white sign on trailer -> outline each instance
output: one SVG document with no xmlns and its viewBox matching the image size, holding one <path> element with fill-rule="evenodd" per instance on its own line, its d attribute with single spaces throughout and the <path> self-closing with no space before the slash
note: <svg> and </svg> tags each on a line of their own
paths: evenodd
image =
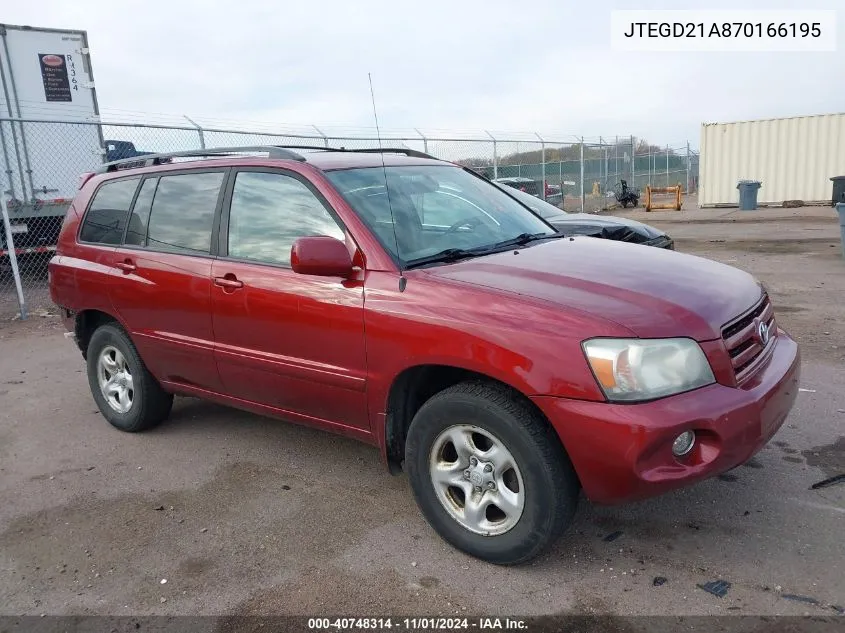
<svg viewBox="0 0 845 633">
<path fill-rule="evenodd" d="M 72 198 L 77 188 L 80 174 L 95 169 L 103 160 L 99 112 L 92 74 L 86 33 L 81 31 L 0 25 L 0 61 L 3 89 L 0 93 L 0 119 L 13 119 L 0 124 L 5 152 L 0 152 L 0 161 L 5 161 L 0 176 L 3 191 L 26 204 L 38 199 Z M 50 124 L 49 121 L 80 121 L 78 125 Z M 48 122 L 29 125 L 14 119 L 26 119 Z"/>
</svg>

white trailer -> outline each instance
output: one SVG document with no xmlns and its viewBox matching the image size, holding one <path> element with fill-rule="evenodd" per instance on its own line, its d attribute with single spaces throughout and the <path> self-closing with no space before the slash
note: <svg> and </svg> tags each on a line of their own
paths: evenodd
<svg viewBox="0 0 845 633">
<path fill-rule="evenodd" d="M 79 30 L 56 29 L 0 24 L 0 174 L 4 231 L 0 231 L 0 258 L 54 250 L 63 218 L 78 187 L 80 175 L 94 170 L 104 161 L 104 146 L 86 32 Z"/>
</svg>

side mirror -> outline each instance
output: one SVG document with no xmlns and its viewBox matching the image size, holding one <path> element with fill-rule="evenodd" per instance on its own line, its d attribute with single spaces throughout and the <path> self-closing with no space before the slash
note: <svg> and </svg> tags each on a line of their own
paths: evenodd
<svg viewBox="0 0 845 633">
<path fill-rule="evenodd" d="M 353 273 L 353 264 L 347 245 L 343 242 L 335 238 L 326 236 L 301 237 L 295 241 L 291 249 L 291 266 L 294 273 L 318 276 L 347 278 Z"/>
</svg>

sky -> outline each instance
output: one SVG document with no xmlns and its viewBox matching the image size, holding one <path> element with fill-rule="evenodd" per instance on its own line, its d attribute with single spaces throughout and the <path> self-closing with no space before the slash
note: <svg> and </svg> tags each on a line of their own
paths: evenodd
<svg viewBox="0 0 845 633">
<path fill-rule="evenodd" d="M 831 53 L 635 53 L 611 50 L 610 17 L 612 9 L 808 8 L 798 1 L 722 0 L 625 1 L 497 0 L 290 1 L 147 0 L 133 5 L 93 0 L 44 0 L 6 4 L 2 18 L 5 23 L 87 30 L 102 118 L 179 122 L 184 114 L 206 125 L 231 125 L 240 128 L 297 129 L 315 125 L 328 133 L 374 128 L 368 76 L 371 72 L 382 133 L 418 129 L 429 135 L 472 132 L 557 138 L 636 135 L 658 145 L 698 144 L 701 123 L 845 112 L 845 9 L 839 0 L 814 0 L 812 9 L 838 9 L 839 51 Z"/>
</svg>

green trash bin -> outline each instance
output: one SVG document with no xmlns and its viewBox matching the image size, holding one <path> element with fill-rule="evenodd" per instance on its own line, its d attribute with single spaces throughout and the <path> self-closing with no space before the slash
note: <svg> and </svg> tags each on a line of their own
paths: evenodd
<svg viewBox="0 0 845 633">
<path fill-rule="evenodd" d="M 757 210 L 757 193 L 761 186 L 761 182 L 752 180 L 740 180 L 737 185 L 739 192 L 739 206 L 740 210 Z"/>
<path fill-rule="evenodd" d="M 841 243 L 843 258 L 845 258 L 845 202 L 838 202 L 836 205 L 836 209 L 838 213 L 839 218 Z"/>
</svg>

